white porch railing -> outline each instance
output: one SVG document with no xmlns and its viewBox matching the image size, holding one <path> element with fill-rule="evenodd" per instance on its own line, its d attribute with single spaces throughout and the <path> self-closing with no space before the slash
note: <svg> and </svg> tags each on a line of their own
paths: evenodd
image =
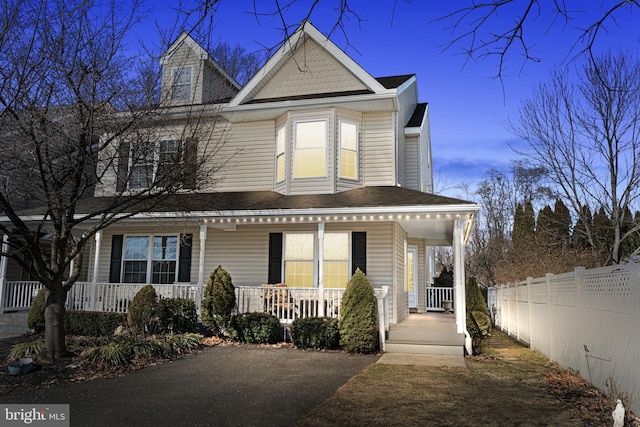
<svg viewBox="0 0 640 427">
<path fill-rule="evenodd" d="M 0 313 L 7 311 L 20 311 L 29 310 L 31 303 L 42 286 L 41 282 L 35 281 L 17 281 L 13 282 L 5 282 L 4 286 L 0 288 L 3 290 L 0 301 Z"/>
<path fill-rule="evenodd" d="M 281 323 L 291 323 L 298 318 L 321 317 L 339 318 L 342 299 L 345 289 L 325 289 L 322 293 L 316 288 L 301 288 L 254 286 L 236 286 L 237 313 L 260 312 L 270 313 L 279 318 Z M 81 310 L 126 313 L 133 297 L 146 284 L 76 282 L 67 295 L 66 307 L 70 310 Z M 33 299 L 42 286 L 38 281 L 26 282 L 8 281 L 4 283 L 0 307 L 1 311 L 25 311 L 29 309 Z M 184 298 L 194 300 L 199 313 L 204 291 L 203 287 L 192 284 L 153 284 L 157 294 L 162 298 Z M 378 301 L 379 323 L 381 334 L 381 342 L 384 346 L 384 331 L 389 330 L 389 319 L 387 309 L 387 299 L 388 287 L 375 288 Z"/>
<path fill-rule="evenodd" d="M 454 289 L 451 287 L 427 287 L 427 311 L 444 311 L 443 305 L 443 301 L 453 301 L 454 297 Z"/>
</svg>

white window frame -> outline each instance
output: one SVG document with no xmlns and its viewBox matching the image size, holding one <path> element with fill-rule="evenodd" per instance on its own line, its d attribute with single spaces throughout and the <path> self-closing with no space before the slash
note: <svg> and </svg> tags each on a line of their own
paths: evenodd
<svg viewBox="0 0 640 427">
<path fill-rule="evenodd" d="M 167 261 L 170 259 L 160 259 L 154 257 L 154 242 L 155 238 L 172 237 L 176 239 L 175 259 L 173 260 L 175 263 L 175 270 L 174 279 L 169 283 L 177 283 L 179 271 L 180 251 L 181 242 L 179 234 L 132 234 L 124 235 L 123 248 L 121 264 L 121 283 L 136 283 L 155 284 L 153 280 L 153 267 L 154 261 L 161 262 Z M 127 259 L 126 254 L 126 244 L 128 238 L 147 238 L 147 246 L 146 257 L 144 260 L 140 259 Z M 146 265 L 145 282 L 125 282 L 125 263 L 133 261 L 145 261 Z"/>
<path fill-rule="evenodd" d="M 171 103 L 189 103 L 193 98 L 193 92 L 194 68 L 192 64 L 188 66 L 176 67 L 171 68 L 171 82 L 172 82 L 170 95 Z M 178 78 L 182 72 L 187 70 L 189 71 L 189 82 L 178 82 Z M 188 86 L 188 93 L 181 91 Z"/>
<path fill-rule="evenodd" d="M 287 128 L 286 124 L 281 126 L 276 129 L 276 142 L 275 165 L 275 182 L 280 183 L 285 181 L 287 176 L 287 155 L 286 157 L 287 149 Z M 282 138 L 282 141 L 279 139 Z"/>
<path fill-rule="evenodd" d="M 168 164 L 171 169 L 175 168 L 177 163 L 182 168 L 183 156 L 183 141 L 178 138 L 167 138 L 153 142 L 153 147 L 149 147 L 150 152 L 152 159 L 147 156 L 145 163 L 136 163 L 135 148 L 136 143 L 131 144 L 129 159 L 129 167 L 130 173 L 128 187 L 131 190 L 141 190 L 150 188 L 153 184 L 157 184 L 158 176 L 157 176 L 162 164 Z M 151 170 L 147 186 L 141 185 L 132 185 L 133 177 L 133 169 L 136 167 L 143 167 L 147 168 L 150 166 Z M 163 155 L 169 152 L 161 150 L 163 143 L 172 143 L 177 141 L 177 148 L 173 153 L 179 159 L 162 159 Z M 139 143 L 142 144 L 152 144 L 150 143 Z"/>
<path fill-rule="evenodd" d="M 338 178 L 353 181 L 358 181 L 360 176 L 360 164 L 359 160 L 360 146 L 360 127 L 357 122 L 349 120 L 340 119 L 338 125 L 337 147 L 338 157 Z M 356 138 L 355 145 L 355 149 L 343 148 L 342 129 L 343 124 L 355 126 L 355 132 Z M 343 175 L 342 165 L 343 151 L 354 153 L 355 157 L 355 177 L 347 176 Z"/>
<path fill-rule="evenodd" d="M 352 231 L 347 231 L 337 230 L 335 231 L 324 232 L 324 236 L 325 240 L 324 241 L 326 246 L 327 236 L 341 234 L 346 235 L 347 245 L 347 252 L 346 256 L 347 266 L 346 281 L 344 282 L 344 286 L 336 288 L 346 288 L 346 286 L 351 277 L 352 265 Z M 325 264 L 328 262 L 343 262 L 346 260 L 337 258 L 332 258 L 328 257 L 326 253 L 324 253 L 323 260 Z M 324 274 L 325 281 L 324 283 L 325 289 L 334 287 L 328 286 L 328 274 L 325 269 Z M 322 248 L 323 251 L 326 248 Z"/>
<path fill-rule="evenodd" d="M 149 188 L 154 183 L 156 156 L 156 149 L 155 142 L 151 148 L 149 142 L 132 142 L 129 154 L 129 179 L 127 185 L 129 189 L 137 190 Z M 149 175 L 145 174 L 147 181 L 146 183 L 138 183 L 134 170 L 138 168 L 147 170 L 150 167 Z M 143 147 L 149 151 L 144 151 L 144 157 L 139 155 L 138 150 L 142 151 Z"/>
<path fill-rule="evenodd" d="M 327 178 L 329 171 L 328 165 L 329 151 L 329 142 L 330 138 L 329 125 L 329 120 L 325 118 L 321 119 L 313 120 L 297 120 L 293 122 L 293 137 L 294 141 L 293 150 L 293 179 L 310 179 Z M 324 147 L 309 147 L 299 148 L 298 145 L 298 139 L 299 125 L 303 125 L 309 123 L 324 123 Z M 318 175 L 308 175 L 304 173 L 304 170 L 299 167 L 299 162 L 297 157 L 298 153 L 302 153 L 308 150 L 318 150 L 324 148 L 324 174 Z"/>
<path fill-rule="evenodd" d="M 286 266 L 287 260 L 286 256 L 287 252 L 287 235 L 305 234 L 313 236 L 313 281 L 312 288 L 318 288 L 319 282 L 319 250 L 324 250 L 324 248 L 319 248 L 319 241 L 317 232 L 307 231 L 293 231 L 289 232 L 285 231 L 283 234 L 283 249 L 281 271 L 281 277 L 283 278 L 283 282 L 289 285 L 286 275 Z M 348 260 L 347 271 L 347 281 L 344 285 L 345 289 L 349 279 L 351 278 L 351 274 L 353 262 L 352 257 L 352 230 L 335 230 L 331 231 L 325 232 L 325 237 L 330 234 L 345 234 L 347 237 L 347 256 Z M 337 259 L 324 259 L 324 262 L 339 261 L 344 261 Z M 312 260 L 304 260 L 306 263 Z"/>
</svg>

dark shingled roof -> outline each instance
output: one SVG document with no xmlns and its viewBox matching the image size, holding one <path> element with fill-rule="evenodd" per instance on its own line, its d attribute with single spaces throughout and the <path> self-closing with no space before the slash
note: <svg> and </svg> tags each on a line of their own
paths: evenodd
<svg viewBox="0 0 640 427">
<path fill-rule="evenodd" d="M 285 195 L 272 191 L 197 193 L 184 193 L 172 195 L 159 205 L 149 208 L 148 212 L 169 212 L 202 211 L 216 212 L 246 210 L 279 210 L 325 208 L 355 208 L 386 207 L 419 206 L 442 206 L 445 211 L 448 205 L 473 204 L 467 201 L 413 190 L 400 187 L 385 186 L 379 187 L 365 187 L 332 194 L 292 195 Z M 78 214 L 91 212 L 108 207 L 111 202 L 111 198 L 105 197 L 96 197 L 79 201 L 76 210 Z M 44 208 L 22 211 L 20 215 L 38 215 L 44 213 Z"/>
<path fill-rule="evenodd" d="M 398 87 L 416 74 L 407 74 L 405 75 L 394 76 L 382 77 L 376 78 L 377 81 L 387 89 L 393 89 Z"/>
<path fill-rule="evenodd" d="M 406 127 L 421 127 L 424 120 L 425 113 L 427 105 L 427 103 L 418 103 L 415 108 L 413 113 L 406 125 Z"/>
</svg>

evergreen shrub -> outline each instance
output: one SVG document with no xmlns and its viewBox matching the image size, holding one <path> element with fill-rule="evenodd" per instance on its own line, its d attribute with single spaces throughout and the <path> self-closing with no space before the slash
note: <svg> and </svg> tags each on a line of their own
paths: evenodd
<svg viewBox="0 0 640 427">
<path fill-rule="evenodd" d="M 96 337 L 113 335 L 115 330 L 119 326 L 127 324 L 127 315 L 123 313 L 100 312 L 80 311 L 67 311 L 65 314 L 65 330 L 66 334 L 70 335 L 91 336 Z"/>
<path fill-rule="evenodd" d="M 277 317 L 268 313 L 245 313 L 231 318 L 228 330 L 229 335 L 233 340 L 250 344 L 274 344 L 283 340 L 283 330 Z"/>
<path fill-rule="evenodd" d="M 128 322 L 130 327 L 133 332 L 141 334 L 154 333 L 158 325 L 158 317 L 159 305 L 156 292 L 152 285 L 146 285 L 137 292 L 130 304 L 128 310 Z"/>
<path fill-rule="evenodd" d="M 212 329 L 215 333 L 219 333 L 227 328 L 230 322 L 232 313 L 236 306 L 235 288 L 232 282 L 230 274 L 219 265 L 211 274 L 207 283 L 202 304 L 202 320 L 204 325 Z"/>
<path fill-rule="evenodd" d="M 340 345 L 345 351 L 353 353 L 371 353 L 376 351 L 378 347 L 378 338 L 376 300 L 375 294 L 371 283 L 364 273 L 358 269 L 348 283 L 342 300 L 341 309 L 341 317 L 339 323 Z"/>
<path fill-rule="evenodd" d="M 339 332 L 338 319 L 330 318 L 313 317 L 311 318 L 303 318 L 297 319 L 292 323 L 291 330 L 291 338 L 296 347 L 303 349 L 309 348 L 320 349 L 337 349 L 340 345 L 340 336 Z"/>
<path fill-rule="evenodd" d="M 46 288 L 42 287 L 38 292 L 36 296 L 32 302 L 29 312 L 27 322 L 28 327 L 36 333 L 44 332 L 45 328 L 45 308 Z"/>
<path fill-rule="evenodd" d="M 195 301 L 183 298 L 167 298 L 159 300 L 159 324 L 161 332 L 178 334 L 191 333 L 195 332 L 197 327 L 197 313 Z"/>
</svg>

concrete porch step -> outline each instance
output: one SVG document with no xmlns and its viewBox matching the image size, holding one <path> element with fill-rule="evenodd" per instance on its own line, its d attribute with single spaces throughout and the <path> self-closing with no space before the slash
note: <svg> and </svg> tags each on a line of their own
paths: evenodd
<svg viewBox="0 0 640 427">
<path fill-rule="evenodd" d="M 388 332 L 388 341 L 407 342 L 413 342 L 425 344 L 459 345 L 464 345 L 464 334 L 459 334 L 455 332 L 418 331 L 408 329 L 394 330 L 393 329 Z"/>
<path fill-rule="evenodd" d="M 464 355 L 464 343 L 455 345 L 448 345 L 427 343 L 413 342 L 386 341 L 385 346 L 385 351 L 389 353 L 425 354 L 438 355 Z"/>
<path fill-rule="evenodd" d="M 27 324 L 28 312 L 11 312 L 9 313 L 4 313 L 0 314 L 0 336 L 17 336 L 25 334 L 29 330 Z"/>
</svg>

